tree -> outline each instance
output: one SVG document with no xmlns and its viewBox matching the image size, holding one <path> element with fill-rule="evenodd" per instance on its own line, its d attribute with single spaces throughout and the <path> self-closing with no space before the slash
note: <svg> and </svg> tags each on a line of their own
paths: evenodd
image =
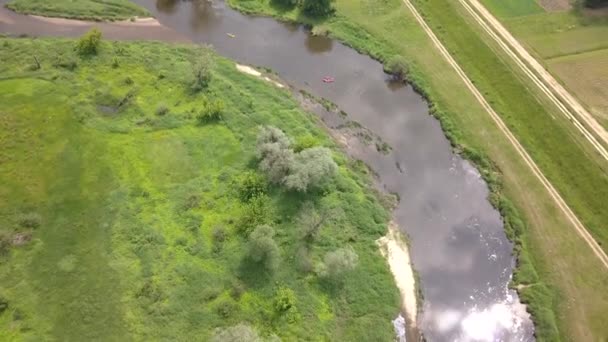
<svg viewBox="0 0 608 342">
<path fill-rule="evenodd" d="M 315 148 L 306 149 L 302 151 L 295 156 L 295 161 L 292 165 L 290 174 L 286 177 L 284 182 L 287 188 L 299 191 L 305 192 L 310 188 L 320 186 L 323 182 L 332 177 L 336 174 L 338 168 L 331 156 L 331 151 L 324 147 L 313 147 Z"/>
<path fill-rule="evenodd" d="M 409 70 L 406 59 L 400 55 L 395 55 L 388 60 L 384 68 L 386 72 L 392 74 L 396 77 L 402 80 L 406 79 L 408 74 Z"/>
<path fill-rule="evenodd" d="M 358 263 L 358 256 L 352 247 L 338 249 L 325 255 L 323 263 L 319 265 L 318 273 L 321 277 L 336 280 L 340 280 L 349 272 L 355 269 Z"/>
<path fill-rule="evenodd" d="M 302 207 L 297 220 L 300 232 L 302 238 L 310 242 L 314 241 L 318 236 L 324 224 L 330 219 L 340 213 L 336 208 L 324 208 L 317 210 L 312 202 L 305 202 Z"/>
<path fill-rule="evenodd" d="M 235 326 L 230 327 L 222 329 L 219 328 L 215 329 L 214 333 L 211 339 L 211 342 L 262 342 L 262 340 L 259 336 L 257 332 L 251 327 L 242 323 Z"/>
<path fill-rule="evenodd" d="M 266 270 L 273 272 L 278 267 L 279 259 L 279 248 L 273 239 L 274 233 L 273 227 L 266 225 L 259 226 L 251 233 L 249 243 L 249 256 L 254 262 L 263 264 Z"/>
<path fill-rule="evenodd" d="M 193 63 L 192 68 L 193 75 L 194 79 L 192 85 L 192 90 L 196 92 L 200 91 L 206 88 L 209 84 L 212 78 L 213 60 L 210 52 L 205 48 L 204 52 L 199 55 Z"/>
<path fill-rule="evenodd" d="M 84 55 L 92 55 L 97 54 L 100 44 L 101 44 L 102 34 L 97 28 L 93 28 L 83 35 L 78 41 L 76 48 L 79 54 Z"/>
<path fill-rule="evenodd" d="M 302 0 L 300 4 L 301 4 L 301 8 L 304 13 L 311 16 L 325 16 L 331 14 L 333 11 L 332 0 Z"/>
<path fill-rule="evenodd" d="M 290 149 L 291 141 L 280 129 L 270 126 L 266 126 L 261 129 L 257 139 L 256 150 L 257 157 L 261 159 L 259 166 L 260 170 L 266 174 L 269 180 L 273 183 L 278 184 L 283 182 L 285 178 L 289 173 L 294 163 L 294 152 Z"/>
</svg>

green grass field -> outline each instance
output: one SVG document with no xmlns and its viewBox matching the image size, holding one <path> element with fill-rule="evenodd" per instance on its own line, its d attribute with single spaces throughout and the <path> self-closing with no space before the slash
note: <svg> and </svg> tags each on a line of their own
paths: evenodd
<svg viewBox="0 0 608 342">
<path fill-rule="evenodd" d="M 603 126 L 608 128 L 608 49 L 604 49 L 585 53 L 583 53 L 551 59 L 547 61 L 549 68 L 553 72 L 567 85 L 570 90 L 588 106 L 591 112 Z"/>
<path fill-rule="evenodd" d="M 586 13 L 574 10 L 567 12 L 546 13 L 515 18 L 505 19 L 505 24 L 527 47 L 542 60 L 549 70 L 559 78 L 569 91 L 579 99 L 604 127 L 608 128 L 608 100 L 603 90 L 606 77 L 604 73 L 606 66 L 604 57 L 608 48 L 608 18 L 600 16 L 591 16 Z"/>
<path fill-rule="evenodd" d="M 87 20 L 123 20 L 138 16 L 139 17 L 150 16 L 149 12 L 143 8 L 127 0 L 55 0 L 51 1 L 45 0 L 13 0 L 7 4 L 7 7 L 15 11 L 26 14 L 32 14 L 51 17 L 58 17 Z"/>
<path fill-rule="evenodd" d="M 505 18 L 522 16 L 544 12 L 543 8 L 534 0 L 510 0 L 506 1 L 498 0 L 482 0 L 481 2 L 491 11 L 497 16 L 501 18 Z"/>
<path fill-rule="evenodd" d="M 214 328 L 247 322 L 265 336 L 276 334 L 284 340 L 393 340 L 391 321 L 399 312 L 399 296 L 388 268 L 374 241 L 386 232 L 388 213 L 372 192 L 365 168 L 341 154 L 314 116 L 303 112 L 287 90 L 279 90 L 266 82 L 238 72 L 231 61 L 217 56 L 209 89 L 195 94 L 190 90 L 191 62 L 201 51 L 189 46 L 169 46 L 156 43 L 102 43 L 100 55 L 87 58 L 73 56 L 74 41 L 51 39 L 0 39 L 0 104 L 0 184 L 0 303 L 0 334 L 3 340 L 188 340 L 208 340 Z M 248 206 L 239 199 L 235 182 L 244 171 L 256 171 L 253 148 L 259 125 L 274 124 L 296 140 L 302 138 L 332 149 L 340 174 L 321 190 L 299 195 L 271 186 L 267 191 L 280 254 L 280 268 L 271 276 L 246 259 L 246 239 L 238 230 Z M 360 257 L 358 266 L 341 285 L 322 281 L 310 269 L 326 252 L 351 245 Z M 316 242 L 304 242 L 298 233 L 300 209 L 309 201 L 320 211 L 330 208 L 335 210 Z M 225 104 L 222 121 L 200 125 L 194 118 L 206 99 L 221 99 Z M 295 308 L 289 316 L 275 310 L 275 302 L 279 288 L 289 288 L 295 293 Z M 34 68 L 33 54 L 39 58 L 41 69 Z M 216 237 L 218 229 L 224 232 L 224 240 Z M 166 105 L 167 113 L 157 110 Z"/>
<path fill-rule="evenodd" d="M 232 0 L 231 4 L 244 12 L 267 14 L 312 25 L 314 32 L 326 32 L 359 50 L 383 61 L 395 54 L 401 54 L 410 61 L 410 79 L 432 103 L 432 111 L 441 121 L 444 130 L 458 150 L 477 163 L 498 198 L 510 198 L 521 215 L 521 220 L 507 203 L 497 203 L 507 220 L 518 227 L 512 235 L 518 243 L 520 258 L 515 283 L 532 284 L 519 290 L 533 313 L 538 341 L 577 340 L 600 340 L 608 337 L 603 314 L 608 308 L 608 296 L 603 285 L 608 279 L 601 271 L 602 266 L 581 239 L 577 237 L 547 194 L 485 112 L 441 56 L 401 1 L 368 1 L 339 0 L 335 3 L 336 15 L 328 20 L 311 20 L 298 12 L 275 7 L 268 1 Z M 557 113 L 552 116 L 534 94 L 527 91 L 530 87 L 493 53 L 499 49 L 490 49 L 475 30 L 475 23 L 464 22 L 454 11 L 455 4 L 433 1 L 418 4 L 431 17 L 431 23 L 480 88 L 530 150 L 554 183 L 587 224 L 591 223 L 599 237 L 605 240 L 606 234 L 603 224 L 607 220 L 602 206 L 606 201 L 606 174 L 599 167 L 594 155 Z M 502 177 L 492 172 L 490 164 L 500 168 Z"/>
<path fill-rule="evenodd" d="M 566 12 L 545 13 L 515 18 L 505 19 L 505 24 L 515 36 L 525 43 L 542 58 L 546 59 L 573 54 L 608 48 L 608 41 L 606 37 L 608 33 L 608 20 L 601 17 L 588 17 L 574 11 Z"/>
</svg>

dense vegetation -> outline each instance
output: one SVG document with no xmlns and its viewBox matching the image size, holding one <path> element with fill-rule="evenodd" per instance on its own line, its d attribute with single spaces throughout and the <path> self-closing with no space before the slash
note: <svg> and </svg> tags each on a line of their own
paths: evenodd
<svg viewBox="0 0 608 342">
<path fill-rule="evenodd" d="M 232 62 L 200 48 L 149 43 L 100 42 L 94 32 L 78 42 L 54 39 L 0 39 L 0 104 L 0 230 L 0 336 L 10 340 L 148 340 L 152 339 L 229 341 L 258 340 L 393 340 L 391 320 L 399 310 L 398 292 L 374 241 L 385 233 L 388 214 L 370 188 L 364 167 L 341 154 L 313 116 L 303 112 L 288 91 L 237 71 Z M 307 164 L 308 157 L 319 162 Z"/>
<path fill-rule="evenodd" d="M 8 8 L 21 13 L 53 17 L 59 17 L 89 20 L 123 20 L 135 17 L 142 17 L 149 16 L 149 12 L 143 8 L 135 4 L 128 0 L 55 0 L 51 1 L 45 0 L 11 0 L 7 5 Z"/>
<path fill-rule="evenodd" d="M 608 0 L 583 0 L 584 5 L 591 8 L 597 8 L 601 7 L 608 6 Z"/>
<path fill-rule="evenodd" d="M 518 291 L 534 316 L 537 340 L 559 340 L 565 336 L 574 340 L 605 336 L 604 315 L 608 300 L 597 274 L 600 265 L 585 243 L 572 236 L 572 226 L 552 208 L 552 202 L 525 166 L 476 100 L 465 90 L 462 82 L 441 56 L 400 0 L 362 3 L 354 0 L 337 0 L 335 16 L 325 20 L 304 15 L 296 10 L 287 12 L 274 6 L 272 1 L 231 0 L 230 4 L 243 12 L 268 14 L 288 20 L 311 24 L 313 33 L 327 33 L 384 62 L 402 54 L 408 62 L 408 79 L 431 103 L 431 113 L 439 118 L 446 133 L 456 148 L 479 167 L 492 191 L 491 199 L 504 216 L 506 233 L 515 241 L 518 263 L 513 286 L 522 285 Z M 478 86 L 521 140 L 568 202 L 600 241 L 608 247 L 608 234 L 602 222 L 607 222 L 606 211 L 601 209 L 608 196 L 607 178 L 592 152 L 559 114 L 553 114 L 524 81 L 514 73 L 481 37 L 473 23 L 463 20 L 466 15 L 457 11 L 458 4 L 445 1 L 415 1 L 432 26 Z M 528 6 L 527 11 L 543 11 L 537 6 Z M 514 1 L 523 9 L 528 1 Z M 583 312 L 571 310 L 572 306 L 584 307 Z M 577 244 L 578 255 L 573 253 L 572 244 Z M 506 173 L 503 179 L 497 167 Z"/>
</svg>

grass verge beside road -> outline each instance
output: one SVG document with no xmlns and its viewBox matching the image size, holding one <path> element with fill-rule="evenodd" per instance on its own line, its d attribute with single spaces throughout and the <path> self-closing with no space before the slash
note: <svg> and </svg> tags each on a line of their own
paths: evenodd
<svg viewBox="0 0 608 342">
<path fill-rule="evenodd" d="M 521 251 L 515 282 L 530 285 L 520 287 L 520 295 L 528 302 L 535 317 L 538 339 L 553 341 L 561 338 L 576 340 L 596 340 L 608 336 L 602 322 L 602 311 L 608 310 L 608 298 L 602 285 L 607 279 L 600 263 L 555 207 L 554 203 L 472 95 L 466 91 L 462 82 L 441 56 L 401 2 L 397 0 L 388 2 L 340 0 L 336 2 L 336 16 L 326 21 L 310 20 L 296 11 L 274 7 L 268 1 L 249 1 L 233 0 L 230 4 L 245 12 L 271 15 L 287 20 L 302 22 L 313 26 L 313 32 L 322 33 L 326 32 L 363 52 L 383 61 L 396 54 L 404 55 L 410 62 L 410 80 L 431 100 L 433 113 L 440 118 L 444 130 L 456 147 L 478 164 L 493 190 L 494 195 L 503 194 L 515 204 L 501 203 L 494 197 L 494 203 L 500 204 L 507 221 L 518 222 L 515 237 Z M 579 181 L 587 184 L 585 189 L 594 188 L 594 182 L 604 182 L 606 178 L 597 165 L 588 161 L 585 146 L 574 143 L 565 150 L 583 151 L 560 154 L 543 146 L 536 145 L 541 151 L 557 158 L 557 164 L 550 165 L 554 173 L 560 173 L 560 188 L 569 187 L 566 198 L 569 202 L 578 173 L 579 165 L 571 159 L 589 164 L 584 168 L 593 176 Z M 527 94 L 523 98 L 540 111 L 524 111 L 543 128 L 535 131 L 519 120 L 528 120 L 516 113 L 502 111 L 506 121 L 519 121 L 523 126 L 518 133 L 550 135 L 547 140 L 560 141 L 561 146 L 573 139 L 567 125 L 552 118 L 534 96 Z M 486 68 L 497 65 L 506 73 L 496 80 L 490 79 L 479 71 L 473 73 L 472 78 L 488 94 L 487 82 L 494 84 L 503 80 L 519 95 L 527 86 L 506 67 L 480 39 L 476 32 L 470 29 L 463 33 L 484 56 L 480 58 Z M 592 213 L 584 212 L 580 218 L 596 216 L 594 222 L 602 223 L 603 188 L 595 198 Z M 579 208 L 585 204 L 586 196 L 582 189 L 577 192 L 585 196 L 577 199 Z M 456 17 L 451 4 L 444 8 L 448 17 Z M 521 101 L 518 96 L 499 99 L 507 103 Z M 504 176 L 493 173 L 491 165 L 496 165 Z M 520 211 L 523 222 L 511 211 L 515 207 Z M 462 60 L 463 52 L 456 51 L 457 60 Z M 565 134 L 560 140 L 551 134 Z M 456 31 L 462 33 L 460 20 Z M 540 120 L 537 115 L 544 115 L 546 120 Z M 563 175 L 562 167 L 570 167 Z M 490 91 L 500 93 L 501 87 Z M 478 58 L 469 56 L 472 62 Z"/>
<path fill-rule="evenodd" d="M 96 21 L 105 20 L 123 20 L 135 17 L 145 17 L 151 15 L 147 10 L 127 0 L 79 0 L 75 1 L 71 0 L 55 0 L 51 1 L 45 0 L 13 0 L 7 4 L 8 8 L 17 12 L 25 14 L 31 14 L 50 17 L 57 17 L 86 20 L 92 20 Z"/>
</svg>

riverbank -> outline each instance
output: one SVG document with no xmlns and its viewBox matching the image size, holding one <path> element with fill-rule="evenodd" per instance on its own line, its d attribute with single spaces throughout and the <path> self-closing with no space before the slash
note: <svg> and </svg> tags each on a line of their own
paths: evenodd
<svg viewBox="0 0 608 342">
<path fill-rule="evenodd" d="M 396 0 L 381 6 L 361 8 L 350 1 L 336 1 L 336 16 L 327 20 L 312 20 L 294 11 L 271 6 L 268 2 L 252 1 L 230 1 L 232 5 L 245 12 L 277 16 L 281 20 L 298 21 L 312 26 L 313 33 L 327 34 L 383 61 L 396 54 L 401 54 L 410 60 L 410 80 L 431 100 L 433 113 L 441 119 L 444 130 L 457 149 L 477 164 L 492 190 L 491 201 L 500 208 L 505 220 L 507 232 L 517 244 L 518 267 L 513 284 L 534 284 L 519 291 L 528 304 L 537 326 L 536 334 L 539 339 L 555 340 L 565 336 L 578 340 L 602 335 L 601 313 L 608 303 L 604 291 L 595 278 L 602 266 L 581 239 L 572 237 L 572 229 L 561 214 L 556 214 L 556 206 L 540 183 L 535 178 L 478 103 L 469 93 L 455 90 L 464 88 L 462 82 L 436 50 L 428 38 L 417 25 L 411 14 Z M 586 309 L 582 312 L 571 308 L 584 301 Z M 566 252 L 574 246 L 583 253 L 576 255 Z M 557 301 L 558 293 L 568 298 L 567 302 Z M 588 181 L 603 178 L 585 177 L 581 180 Z M 511 204 L 506 198 L 510 198 L 516 205 Z M 478 74 L 472 74 L 477 81 Z M 559 182 L 561 187 L 568 184 Z M 573 166 L 580 164 L 567 162 Z M 593 198 L 600 200 L 602 195 Z"/>
<path fill-rule="evenodd" d="M 6 4 L 6 7 L 19 13 L 37 15 L 41 16 L 94 21 L 110 21 L 133 20 L 139 17 L 149 17 L 150 13 L 145 9 L 127 0 L 107 0 L 103 1 L 85 0 L 72 1 L 68 0 L 55 0 L 51 1 L 41 0 L 12 0 Z"/>
<path fill-rule="evenodd" d="M 99 55 L 82 58 L 74 54 L 74 41 L 63 39 L 22 39 L 0 38 L 0 57 L 5 63 L 0 75 L 1 126 L 0 140 L 5 148 L 0 155 L 0 181 L 6 185 L 0 192 L 0 221 L 2 229 L 1 297 L 0 328 L 2 335 L 12 339 L 162 339 L 210 340 L 216 329 L 246 324 L 264 338 L 276 335 L 286 340 L 339 338 L 344 339 L 393 340 L 394 334 L 391 322 L 399 313 L 399 294 L 387 264 L 374 242 L 385 233 L 390 215 L 374 194 L 369 174 L 360 165 L 344 155 L 312 114 L 304 113 L 288 91 L 238 70 L 233 62 L 197 47 L 151 43 L 102 42 Z M 255 142 L 260 124 L 280 127 L 299 147 L 323 146 L 331 149 L 339 174 L 319 190 L 299 194 L 265 184 L 255 165 Z M 254 217 L 274 227 L 280 267 L 270 273 L 248 259 L 249 243 L 241 228 Z M 355 269 L 344 278 L 322 279 L 320 267 L 330 253 L 342 248 L 352 249 L 357 255 Z M 200 58 L 210 58 L 212 77 L 207 89 L 197 94 L 191 90 L 193 67 Z M 216 101 L 223 103 L 220 121 L 198 120 L 200 112 Z M 258 182 L 261 197 L 253 203 L 241 196 L 245 180 Z M 301 237 L 309 218 L 325 217 L 318 235 L 310 239 Z"/>
</svg>

